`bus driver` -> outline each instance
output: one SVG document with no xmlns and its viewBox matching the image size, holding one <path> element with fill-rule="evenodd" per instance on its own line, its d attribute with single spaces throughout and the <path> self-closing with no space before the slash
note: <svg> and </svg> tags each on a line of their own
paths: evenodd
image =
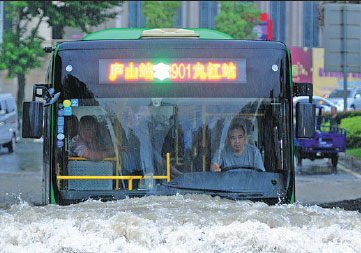
<svg viewBox="0 0 361 253">
<path fill-rule="evenodd" d="M 245 143 L 247 139 L 247 133 L 244 126 L 239 123 L 234 123 L 229 127 L 226 144 L 224 149 L 218 149 L 215 154 L 211 162 L 210 169 L 212 172 L 222 171 L 221 167 L 222 168 L 233 166 L 252 166 L 263 171 L 265 171 L 261 155 L 259 151 L 255 146 Z"/>
</svg>

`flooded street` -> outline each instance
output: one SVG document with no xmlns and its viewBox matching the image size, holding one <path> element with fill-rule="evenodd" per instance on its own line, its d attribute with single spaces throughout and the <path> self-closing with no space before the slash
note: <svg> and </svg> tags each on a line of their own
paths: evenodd
<svg viewBox="0 0 361 253">
<path fill-rule="evenodd" d="M 149 252 L 358 252 L 361 247 L 361 213 L 357 211 L 346 211 L 340 208 L 325 208 L 315 205 L 320 203 L 360 197 L 360 179 L 356 176 L 348 173 L 340 167 L 339 174 L 297 174 L 296 179 L 296 204 L 269 206 L 263 203 L 255 203 L 248 201 L 234 201 L 202 195 L 195 195 L 134 198 L 111 202 L 90 201 L 68 206 L 58 206 L 54 205 L 38 206 L 41 201 L 41 170 L 32 168 L 42 166 L 41 143 L 34 142 L 18 143 L 16 151 L 7 155 L 3 148 L 0 156 L 1 164 L 5 164 L 10 155 L 17 158 L 16 166 L 1 167 L 0 178 L 1 183 L 0 210 L 0 252 Z M 322 161 L 305 161 L 305 166 L 311 168 L 317 163 L 322 170 Z M 27 164 L 22 161 L 22 156 L 29 160 Z"/>
<path fill-rule="evenodd" d="M 8 149 L 0 147 L 0 206 L 18 202 L 19 197 L 20 198 L 32 204 L 41 204 L 42 177 L 43 147 L 42 148 L 43 142 L 38 141 L 22 139 L 15 145 L 14 153 L 8 153 Z"/>
<path fill-rule="evenodd" d="M 0 247 L 3 252 L 357 252 L 361 247 L 361 214 L 357 212 L 345 211 L 338 209 L 326 209 L 316 206 L 306 207 L 298 204 L 290 205 L 269 206 L 265 204 L 246 201 L 232 201 L 200 195 L 189 195 L 187 196 L 153 197 L 129 199 L 113 202 L 90 201 L 70 206 L 60 206 L 50 205 L 42 207 L 33 207 L 25 203 L 20 203 L 0 211 Z"/>
<path fill-rule="evenodd" d="M 36 1 L 0 1 L 0 253 L 309 253 L 361 253 L 361 1 Z"/>
</svg>

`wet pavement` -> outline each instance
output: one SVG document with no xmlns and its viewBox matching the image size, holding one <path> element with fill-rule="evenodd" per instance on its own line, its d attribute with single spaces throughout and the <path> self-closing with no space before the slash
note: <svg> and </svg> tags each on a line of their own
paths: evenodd
<svg viewBox="0 0 361 253">
<path fill-rule="evenodd" d="M 8 153 L 8 149 L 1 147 L 0 150 L 0 204 L 17 203 L 21 197 L 21 199 L 33 204 L 41 204 L 42 180 L 42 162 L 43 160 L 42 155 L 43 153 L 42 142 L 38 140 L 32 140 L 22 139 L 15 144 L 14 153 Z"/>
<path fill-rule="evenodd" d="M 0 173 L 7 172 L 15 173 L 28 172 L 34 172 L 39 171 L 42 166 L 43 144 L 41 140 L 21 139 L 15 145 L 13 153 L 9 153 L 7 148 L 0 147 Z"/>
<path fill-rule="evenodd" d="M 337 174 L 332 174 L 332 168 L 328 162 L 328 159 L 319 159 L 312 161 L 307 159 L 303 160 L 302 167 L 296 167 L 297 172 L 296 177 L 296 201 L 307 205 L 311 205 L 315 204 L 327 208 L 334 208 L 338 207 L 346 210 L 357 211 L 361 212 L 361 174 L 357 162 L 353 166 L 344 158 L 344 154 L 340 154 L 341 159 L 339 161 L 337 168 Z"/>
</svg>

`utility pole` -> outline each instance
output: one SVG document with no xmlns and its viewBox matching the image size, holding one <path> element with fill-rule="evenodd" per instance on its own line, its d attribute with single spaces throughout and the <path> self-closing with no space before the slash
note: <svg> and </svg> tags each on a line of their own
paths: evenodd
<svg viewBox="0 0 361 253">
<path fill-rule="evenodd" d="M 347 46 L 346 41 L 347 35 L 346 31 L 347 27 L 346 16 L 346 10 L 345 6 L 343 6 L 342 11 L 342 66 L 343 70 L 344 86 L 344 95 L 343 93 L 344 101 L 344 111 L 347 111 L 347 87 Z"/>
</svg>

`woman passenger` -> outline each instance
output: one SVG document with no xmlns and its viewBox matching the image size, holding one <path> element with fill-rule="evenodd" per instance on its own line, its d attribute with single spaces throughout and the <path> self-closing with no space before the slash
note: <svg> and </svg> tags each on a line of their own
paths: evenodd
<svg viewBox="0 0 361 253">
<path fill-rule="evenodd" d="M 113 156 L 115 152 L 111 149 L 105 149 L 102 146 L 103 140 L 99 139 L 98 128 L 98 123 L 95 117 L 88 115 L 81 117 L 79 125 L 79 133 L 73 137 L 69 146 L 70 155 L 81 157 L 91 160 L 97 161 L 102 160 L 106 157 Z"/>
</svg>

